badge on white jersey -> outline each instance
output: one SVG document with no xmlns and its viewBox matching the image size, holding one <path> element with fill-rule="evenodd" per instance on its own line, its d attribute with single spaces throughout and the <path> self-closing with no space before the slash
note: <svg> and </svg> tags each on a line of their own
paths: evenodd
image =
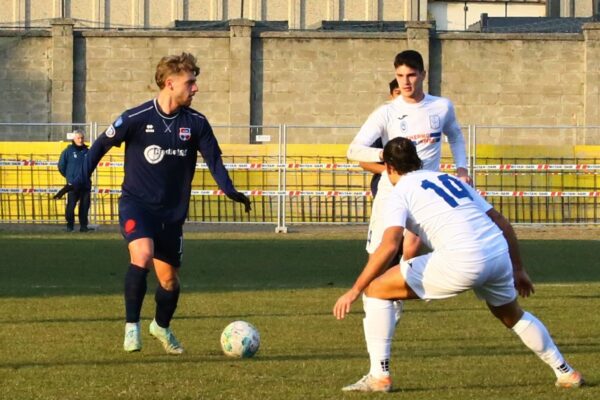
<svg viewBox="0 0 600 400">
<path fill-rule="evenodd" d="M 429 117 L 430 125 L 432 129 L 436 130 L 440 129 L 440 117 L 437 115 L 430 115 Z"/>
<path fill-rule="evenodd" d="M 405 135 L 407 133 L 408 129 L 408 125 L 406 121 L 407 120 L 402 119 L 400 122 L 400 129 L 402 133 L 403 134 Z"/>
</svg>

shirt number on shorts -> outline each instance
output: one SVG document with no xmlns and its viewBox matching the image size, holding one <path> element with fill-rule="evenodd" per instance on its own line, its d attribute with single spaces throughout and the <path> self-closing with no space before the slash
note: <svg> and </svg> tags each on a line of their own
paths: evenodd
<svg viewBox="0 0 600 400">
<path fill-rule="evenodd" d="M 449 205 L 454 208 L 458 206 L 458 202 L 454 199 L 470 198 L 469 199 L 473 200 L 472 197 L 460 180 L 447 174 L 438 176 L 438 180 L 442 183 L 442 187 L 428 180 L 423 180 L 421 186 L 424 190 L 431 189 Z"/>
</svg>

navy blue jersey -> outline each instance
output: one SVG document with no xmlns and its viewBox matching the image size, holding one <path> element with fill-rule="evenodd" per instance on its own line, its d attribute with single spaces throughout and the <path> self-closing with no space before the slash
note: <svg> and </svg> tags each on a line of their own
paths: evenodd
<svg viewBox="0 0 600 400">
<path fill-rule="evenodd" d="M 173 115 L 166 115 L 162 112 L 155 99 L 123 113 L 94 143 L 90 148 L 83 172 L 83 176 L 90 176 L 102 157 L 111 147 L 125 144 L 124 180 L 122 186 L 122 200 L 132 200 L 166 222 L 183 222 L 187 214 L 191 191 L 191 185 L 197 163 L 197 152 L 200 152 L 219 187 L 228 195 L 236 191 L 222 161 L 220 148 L 209 123 L 205 116 L 188 107 L 182 107 Z"/>
</svg>

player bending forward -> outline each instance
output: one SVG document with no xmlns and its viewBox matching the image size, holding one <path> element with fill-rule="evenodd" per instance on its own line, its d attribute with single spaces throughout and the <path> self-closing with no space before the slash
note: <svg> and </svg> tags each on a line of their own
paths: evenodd
<svg viewBox="0 0 600 400">
<path fill-rule="evenodd" d="M 156 306 L 155 317 L 150 326 L 150 334 L 159 340 L 168 354 L 178 355 L 185 351 L 169 327 L 178 303 L 180 289 L 178 273 L 183 252 L 183 240 L 182 227 L 187 214 L 198 151 L 202 154 L 214 179 L 228 197 L 245 205 L 246 213 L 251 209 L 250 201 L 244 194 L 236 191 L 222 162 L 221 151 L 207 118 L 202 114 L 189 107 L 198 89 L 196 81 L 199 70 L 195 57 L 188 53 L 163 57 L 156 67 L 155 80 L 160 90 L 157 97 L 123 113 L 94 143 L 90 149 L 79 177 L 65 186 L 55 197 L 84 185 L 102 157 L 113 147 L 125 143 L 124 179 L 119 204 L 119 218 L 121 231 L 128 244 L 130 261 L 125 278 L 125 327 L 124 350 L 128 352 L 140 351 L 142 347 L 140 328 L 140 313 L 147 287 L 147 274 L 153 267 L 158 281 L 155 297 Z"/>
<path fill-rule="evenodd" d="M 470 289 L 483 299 L 494 316 L 519 336 L 523 343 L 551 367 L 557 377 L 556 387 L 579 387 L 584 383 L 583 376 L 566 362 L 543 324 L 533 315 L 522 310 L 517 299 L 517 294 L 526 297 L 534 292 L 533 285 L 522 265 L 516 236 L 509 222 L 468 185 L 447 174 L 423 170 L 414 145 L 409 139 L 399 137 L 388 142 L 384 149 L 383 156 L 389 180 L 395 185 L 384 207 L 385 225 L 382 243 L 370 258 L 352 288 L 337 300 L 332 312 L 337 319 L 343 319 L 350 310 L 351 305 L 362 293 L 365 316 L 363 324 L 371 365 L 369 373 L 353 385 L 346 386 L 341 390 L 367 392 L 374 391 L 389 392 L 392 388 L 389 367 L 392 339 L 395 329 L 395 317 L 391 299 L 421 299 L 428 300 L 448 298 Z M 399 265 L 380 275 L 401 244 L 404 228 L 417 233 L 434 252 L 407 260 L 403 258 Z"/>
</svg>

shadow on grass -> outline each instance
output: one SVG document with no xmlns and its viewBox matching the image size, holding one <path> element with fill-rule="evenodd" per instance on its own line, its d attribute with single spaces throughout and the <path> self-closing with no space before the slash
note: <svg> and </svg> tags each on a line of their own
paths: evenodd
<svg viewBox="0 0 600 400">
<path fill-rule="evenodd" d="M 578 392 L 588 390 L 597 385 L 595 383 L 591 384 L 586 380 L 585 385 L 577 389 L 564 389 L 554 388 L 553 382 L 546 379 L 542 380 L 530 381 L 529 380 L 525 383 L 505 383 L 501 384 L 497 383 L 491 383 L 486 381 L 485 384 L 478 384 L 471 382 L 460 385 L 439 385 L 432 387 L 430 386 L 417 388 L 405 387 L 398 388 L 394 387 L 390 393 L 419 393 L 417 392 L 429 393 L 433 390 L 440 391 L 455 391 L 459 390 L 468 391 L 473 391 L 477 390 L 488 391 L 491 389 L 495 389 L 500 390 L 505 388 L 510 389 L 521 388 L 525 393 L 529 393 L 533 386 L 539 386 L 542 388 L 552 387 L 557 393 L 564 392 L 566 395 L 568 390 L 575 390 Z"/>
<path fill-rule="evenodd" d="M 229 313 L 195 315 L 182 313 L 177 313 L 176 320 L 185 321 L 224 320 L 228 321 L 239 320 L 251 320 L 257 318 L 289 318 L 296 319 L 308 317 L 320 317 L 333 318 L 332 312 L 328 310 L 321 312 L 300 312 L 297 310 L 290 310 L 290 312 L 279 312 Z M 12 317 L 8 319 L 0 319 L 0 324 L 3 323 L 14 325 L 25 324 L 41 324 L 56 323 L 60 324 L 69 323 L 99 323 L 122 322 L 124 318 L 120 315 L 101 317 L 72 316 L 65 318 L 25 318 L 23 319 Z M 435 309 L 429 309 L 420 307 L 419 309 L 410 309 L 409 306 L 405 306 L 405 313 L 409 313 L 411 318 L 418 315 L 438 313 L 448 316 L 456 314 L 462 314 L 475 311 L 482 311 L 483 314 L 490 314 L 486 307 L 467 307 L 461 308 L 454 305 L 451 309 L 445 308 Z M 358 306 L 354 314 L 362 316 L 362 312 Z M 440 307 L 445 306 L 442 300 Z M 332 296 L 331 303 L 335 300 Z M 150 309 L 154 306 L 150 304 Z"/>
<path fill-rule="evenodd" d="M 219 353 L 200 355 L 186 354 L 182 356 L 175 357 L 170 355 L 148 356 L 142 352 L 127 354 L 123 353 L 122 357 L 127 356 L 127 360 L 121 358 L 108 360 L 104 359 L 90 360 L 54 361 L 30 362 L 12 362 L 4 363 L 0 362 L 0 368 L 7 368 L 16 370 L 24 368 L 37 368 L 42 367 L 55 368 L 55 367 L 92 366 L 140 365 L 173 363 L 179 366 L 187 364 L 209 363 L 226 364 L 232 364 L 232 366 L 242 363 L 289 362 L 309 361 L 313 360 L 322 361 L 332 360 L 365 359 L 365 353 L 357 354 L 324 353 L 318 354 L 298 354 L 264 355 L 260 354 L 252 358 L 240 359 L 230 358 L 226 357 Z"/>
<path fill-rule="evenodd" d="M 191 240 L 185 242 L 184 264 L 180 272 L 185 292 L 237 291 L 269 289 L 341 288 L 349 287 L 363 267 L 366 257 L 363 240 Z M 25 235 L 21 238 L 0 238 L 0 252 L 2 259 L 0 266 L 0 297 L 32 297 L 97 294 L 121 294 L 124 276 L 129 260 L 123 240 L 92 237 L 75 240 L 55 238 L 29 238 Z M 526 267 L 535 283 L 600 282 L 600 259 L 597 255 L 600 241 L 545 241 L 523 240 L 521 246 Z"/>
<path fill-rule="evenodd" d="M 115 358 L 111 359 L 94 359 L 84 360 L 46 361 L 0 362 L 0 368 L 14 369 L 47 367 L 52 368 L 64 366 L 94 366 L 139 365 L 174 363 L 178 365 L 205 363 L 230 364 L 234 366 L 243 363 L 299 362 L 306 361 L 350 360 L 368 358 L 363 350 L 353 352 L 329 352 L 305 354 L 270 354 L 258 353 L 254 358 L 244 359 L 228 358 L 217 352 L 211 352 L 207 354 L 197 355 L 189 352 L 182 356 L 148 354 L 143 352 L 125 354 L 121 351 L 112 353 Z M 513 356 L 517 355 L 534 356 L 526 349 L 513 349 L 509 347 L 496 347 L 492 349 L 485 346 L 476 346 L 460 350 L 441 347 L 437 348 L 432 348 L 430 353 L 406 351 L 401 356 L 406 357 L 415 357 L 419 359 L 461 358 L 470 359 L 474 357 L 503 356 Z M 598 349 L 590 346 L 589 348 L 576 348 L 568 349 L 569 354 L 595 354 L 600 352 Z"/>
</svg>

